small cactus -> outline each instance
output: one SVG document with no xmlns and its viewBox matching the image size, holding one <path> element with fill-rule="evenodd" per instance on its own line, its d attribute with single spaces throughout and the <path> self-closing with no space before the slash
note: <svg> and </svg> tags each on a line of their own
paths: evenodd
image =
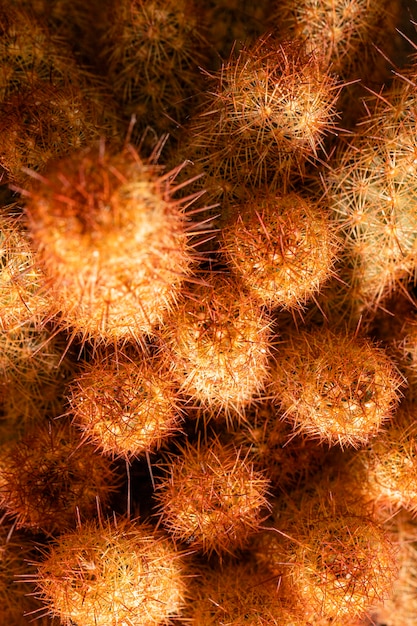
<svg viewBox="0 0 417 626">
<path fill-rule="evenodd" d="M 128 624 L 132 626 L 161 626 L 177 615 L 182 607 L 186 591 L 185 587 L 184 566 L 181 556 L 166 538 L 156 534 L 150 527 L 121 518 L 106 522 L 88 522 L 74 530 L 62 535 L 51 545 L 33 578 L 37 584 L 39 596 L 49 608 L 51 615 L 59 617 L 63 626 L 103 626 Z"/>
<path fill-rule="evenodd" d="M 383 424 L 392 417 L 399 400 L 399 391 L 402 381 L 394 365 L 382 349 L 376 346 L 368 339 L 358 337 L 342 331 L 337 332 L 324 328 L 318 328 L 312 331 L 305 330 L 292 334 L 282 346 L 276 364 L 272 388 L 287 420 L 293 423 L 296 430 L 331 445 L 360 447 L 377 434 Z"/>
<path fill-rule="evenodd" d="M 314 295 L 331 275 L 337 246 L 336 233 L 325 206 L 321 207 L 313 201 L 298 194 L 292 193 L 281 196 L 270 192 L 254 193 L 251 200 L 242 206 L 236 206 L 232 218 L 223 226 L 221 238 L 221 249 L 231 268 L 240 276 L 247 287 L 261 303 L 269 307 L 300 308 Z"/>
<path fill-rule="evenodd" d="M 216 553 L 232 552 L 247 545 L 250 536 L 258 529 L 268 509 L 267 490 L 269 482 L 262 473 L 253 469 L 253 464 L 241 455 L 239 451 L 230 446 L 226 447 L 216 440 L 208 444 L 187 444 L 180 454 L 172 457 L 166 471 L 166 476 L 158 483 L 155 495 L 161 515 L 162 522 L 175 540 L 185 542 L 192 547 L 207 554 Z"/>
<path fill-rule="evenodd" d="M 102 359 L 96 356 L 92 363 L 85 364 L 80 374 L 72 382 L 69 389 L 69 406 L 74 422 L 82 432 L 84 439 L 96 445 L 97 449 L 110 456 L 130 459 L 155 450 L 172 434 L 179 428 L 180 416 L 177 394 L 169 371 L 164 371 L 155 359 L 139 354 L 132 358 L 119 353 L 107 355 Z"/>
<path fill-rule="evenodd" d="M 166 351 L 167 357 L 174 364 L 173 372 L 185 394 L 198 401 L 214 416 L 238 414 L 251 403 L 255 395 L 263 389 L 269 370 L 268 360 L 271 350 L 270 342 L 272 321 L 253 297 L 240 287 L 240 283 L 226 274 L 200 274 L 200 281 L 181 301 L 161 331 L 161 345 Z"/>
<path fill-rule="evenodd" d="M 175 171 L 164 174 L 153 164 L 143 162 L 133 149 L 127 149 L 121 153 L 106 152 L 102 145 L 49 164 L 42 177 L 36 177 L 27 192 L 26 211 L 29 230 L 45 273 L 48 287 L 64 322 L 80 336 L 101 342 L 132 338 L 151 333 L 156 325 L 160 323 L 177 299 L 181 284 L 191 271 L 192 256 L 184 209 L 186 201 L 174 200 L 172 188 Z"/>
<path fill-rule="evenodd" d="M 86 444 L 82 445 L 77 431 L 64 422 L 46 422 L 29 430 L 17 442 L 4 444 L 0 456 L 0 504 L 16 521 L 17 527 L 37 531 L 42 530 L 49 532 L 63 531 L 76 525 L 77 515 L 84 519 L 94 515 L 97 505 L 97 497 L 104 508 L 108 505 L 111 496 L 118 488 L 120 480 L 115 471 L 104 458 L 94 452 L 94 448 Z"/>
</svg>

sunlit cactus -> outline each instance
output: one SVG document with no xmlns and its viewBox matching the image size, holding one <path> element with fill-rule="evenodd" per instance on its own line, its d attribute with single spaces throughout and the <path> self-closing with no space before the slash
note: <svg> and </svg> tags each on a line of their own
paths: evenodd
<svg viewBox="0 0 417 626">
<path fill-rule="evenodd" d="M 323 68 L 319 51 L 308 53 L 302 43 L 297 41 L 281 41 L 271 36 L 263 36 L 250 46 L 244 46 L 238 55 L 233 55 L 212 78 L 203 103 L 191 119 L 179 144 L 179 153 L 193 162 L 195 174 L 206 173 L 200 184 L 207 192 L 208 205 L 219 201 L 228 207 L 228 202 L 246 197 L 241 187 L 256 188 L 266 186 L 273 190 L 285 191 L 289 184 L 290 176 L 304 173 L 306 162 L 322 155 L 326 135 L 337 131 L 337 100 L 341 88 L 336 79 Z"/>
<path fill-rule="evenodd" d="M 96 445 L 97 449 L 110 456 L 130 459 L 158 449 L 165 440 L 179 429 L 181 418 L 178 396 L 173 381 L 171 371 L 163 369 L 158 361 L 140 353 L 130 356 L 120 353 L 111 352 L 106 355 L 97 355 L 92 363 L 86 363 L 81 372 L 72 382 L 68 392 L 70 412 L 74 422 L 82 431 L 84 439 Z"/>
<path fill-rule="evenodd" d="M 295 429 L 330 445 L 335 445 L 359 447 L 367 443 L 393 415 L 399 399 L 399 391 L 402 381 L 393 363 L 383 350 L 368 339 L 344 332 L 335 332 L 326 328 L 317 328 L 311 331 L 306 330 L 292 333 L 282 346 L 277 360 L 272 388 L 286 418 L 293 424 Z"/>
<path fill-rule="evenodd" d="M 268 360 L 271 352 L 271 319 L 261 308 L 257 301 L 234 279 L 226 274 L 201 274 L 200 281 L 181 300 L 161 332 L 161 345 L 166 349 L 167 357 L 174 365 L 173 372 L 185 394 L 198 401 L 207 408 L 207 415 L 235 414 L 241 412 L 244 407 L 250 405 L 255 395 L 263 390 L 269 370 Z"/>
<path fill-rule="evenodd" d="M 323 67 L 320 51 L 308 52 L 301 41 L 282 41 L 270 34 L 264 34 L 251 44 L 243 45 L 240 51 L 232 54 L 219 71 L 211 75 L 202 103 L 187 125 L 172 158 L 188 159 L 192 165 L 188 170 L 192 176 L 199 176 L 196 188 L 205 190 L 204 200 L 209 205 L 213 205 L 211 226 L 223 226 L 228 217 L 233 216 L 235 203 L 251 203 L 254 188 L 281 195 L 291 189 L 291 178 L 305 173 L 307 162 L 326 158 L 325 150 L 326 136 L 337 132 L 337 103 L 341 87 L 336 78 Z"/>
<path fill-rule="evenodd" d="M 255 471 L 251 462 L 231 446 L 224 446 L 216 440 L 210 444 L 188 444 L 181 450 L 179 455 L 172 456 L 166 469 L 166 476 L 157 484 L 156 498 L 162 522 L 175 540 L 183 542 L 206 554 L 232 552 L 246 545 L 251 535 L 258 529 L 268 510 L 267 490 L 269 482 L 261 471 Z"/>
<path fill-rule="evenodd" d="M 159 168 L 149 162 L 143 162 L 133 149 L 115 153 L 102 145 L 51 163 L 42 177 L 36 177 L 26 194 L 26 211 L 29 230 L 46 276 L 46 284 L 54 301 L 57 313 L 61 314 L 64 323 L 80 336 L 102 342 L 139 337 L 152 331 L 162 321 L 177 299 L 182 282 L 191 272 L 192 254 L 184 211 L 187 202 L 173 199 L 175 171 L 163 174 Z"/>
<path fill-rule="evenodd" d="M 415 517 L 417 510 L 415 388 L 415 326 L 417 271 L 417 58 L 404 70 L 406 50 L 416 50 L 412 0 L 257 0 L 12 0 L 0 0 L 0 508 L 0 626 L 59 626 L 350 626 L 415 626 Z"/>
<path fill-rule="evenodd" d="M 389 532 L 371 518 L 364 507 L 362 499 L 353 500 L 347 485 L 337 493 L 317 482 L 310 489 L 305 487 L 291 496 L 278 501 L 274 511 L 275 522 L 254 539 L 253 553 L 259 565 L 282 579 L 285 594 L 289 594 L 311 624 L 320 623 L 350 623 L 363 616 L 368 609 L 388 597 L 398 572 L 397 551 Z"/>
<path fill-rule="evenodd" d="M 166 538 L 156 534 L 149 526 L 116 517 L 113 521 L 89 522 L 68 533 L 62 535 L 45 552 L 45 557 L 38 565 L 38 572 L 33 577 L 38 587 L 38 594 L 48 607 L 51 614 L 60 618 L 62 624 L 66 626 L 103 626 L 128 624 L 132 626 L 156 626 L 169 623 L 170 617 L 177 616 L 183 605 L 186 591 L 183 559 Z"/>
<path fill-rule="evenodd" d="M 331 276 L 337 248 L 336 230 L 330 219 L 327 208 L 309 198 L 293 193 L 282 195 L 262 191 L 253 195 L 250 201 L 243 205 L 234 207 L 233 216 L 222 229 L 221 250 L 230 266 L 242 279 L 247 287 L 260 302 L 270 307 L 297 308 L 302 307 L 321 287 L 324 282 Z"/>
<path fill-rule="evenodd" d="M 342 227 L 347 242 L 344 254 L 350 266 L 350 274 L 345 277 L 351 285 L 362 293 L 363 309 L 374 311 L 384 303 L 388 297 L 401 290 L 401 284 L 415 284 L 416 266 L 416 213 L 414 209 L 416 198 L 415 176 L 417 147 L 415 136 L 415 123 L 417 107 L 415 92 L 412 88 L 415 72 L 398 79 L 385 96 L 368 103 L 370 114 L 359 123 L 353 136 L 345 148 L 338 151 L 335 157 L 332 173 L 328 177 L 330 202 L 336 219 Z"/>
</svg>

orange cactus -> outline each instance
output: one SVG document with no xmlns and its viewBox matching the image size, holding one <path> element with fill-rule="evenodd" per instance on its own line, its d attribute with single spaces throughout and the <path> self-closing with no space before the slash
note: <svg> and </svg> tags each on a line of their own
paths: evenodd
<svg viewBox="0 0 417 626">
<path fill-rule="evenodd" d="M 253 548 L 254 555 L 260 567 L 267 568 L 271 573 L 281 577 L 284 597 L 290 593 L 295 605 L 302 609 L 308 624 L 333 624 L 354 623 L 371 607 L 388 597 L 398 572 L 397 549 L 391 538 L 390 533 L 370 517 L 361 498 L 354 500 L 345 483 L 338 491 L 336 482 L 330 486 L 317 482 L 277 501 L 274 511 L 274 522 L 269 529 L 256 536 Z"/>
<path fill-rule="evenodd" d="M 110 497 L 117 489 L 120 483 L 120 478 L 104 458 L 94 452 L 92 446 L 82 445 L 77 431 L 66 423 L 60 422 L 45 423 L 29 430 L 22 438 L 12 444 L 4 444 L 0 459 L 0 504 L 16 521 L 17 527 L 40 531 L 53 532 L 62 531 L 75 526 L 78 517 L 88 518 L 95 514 L 98 498 L 103 508 L 109 504 Z"/>
<path fill-rule="evenodd" d="M 399 388 L 403 382 L 394 365 L 383 350 L 369 340 L 341 331 L 337 332 L 324 328 L 318 328 L 312 331 L 305 330 L 292 334 L 281 348 L 272 385 L 277 400 L 285 413 L 285 417 L 292 422 L 296 429 L 331 445 L 351 446 L 358 447 L 368 442 L 393 415 L 399 399 Z"/>
<path fill-rule="evenodd" d="M 175 171 L 164 174 L 153 164 L 143 162 L 133 149 L 127 149 L 121 153 L 113 154 L 101 146 L 49 164 L 44 176 L 36 178 L 27 193 L 26 209 L 29 229 L 46 275 L 47 284 L 57 309 L 66 324 L 73 327 L 75 334 L 101 342 L 138 337 L 152 332 L 157 324 L 161 323 L 177 298 L 181 284 L 191 271 L 192 258 L 184 208 L 187 202 L 173 199 Z"/>
<path fill-rule="evenodd" d="M 250 201 L 242 206 L 235 206 L 233 216 L 223 227 L 221 237 L 221 249 L 230 266 L 242 279 L 247 287 L 261 303 L 271 307 L 300 308 L 314 295 L 331 275 L 337 247 L 336 230 L 330 219 L 325 206 L 321 207 L 313 201 L 294 193 L 281 196 L 274 193 L 262 191 L 253 195 Z"/>
<path fill-rule="evenodd" d="M 184 541 L 194 548 L 209 554 L 215 552 L 221 554 L 228 551 L 232 552 L 247 545 L 250 536 L 258 529 L 268 509 L 267 490 L 269 482 L 261 472 L 254 471 L 252 463 L 246 459 L 234 448 L 224 446 L 215 440 L 209 444 L 186 445 L 179 456 L 172 457 L 166 471 L 166 477 L 157 485 L 156 496 L 163 523 L 176 541 Z"/>
<path fill-rule="evenodd" d="M 109 521 L 100 524 L 89 522 L 78 528 L 59 537 L 46 554 L 44 560 L 38 564 L 38 573 L 33 577 L 38 587 L 38 595 L 46 604 L 53 616 L 58 616 L 64 626 L 103 626 L 128 624 L 132 626 L 161 626 L 169 623 L 170 617 L 176 617 L 184 604 L 185 592 L 184 564 L 180 554 L 176 551 L 167 538 L 157 535 L 150 527 L 123 519 L 115 519 L 114 524 Z"/>
<path fill-rule="evenodd" d="M 178 429 L 181 417 L 178 404 L 178 400 L 171 373 L 163 370 L 155 359 L 139 354 L 131 358 L 120 353 L 107 355 L 103 360 L 96 355 L 94 362 L 85 365 L 80 375 L 73 380 L 69 389 L 69 404 L 74 423 L 80 428 L 86 440 L 96 445 L 98 450 L 113 457 L 123 457 L 127 460 L 155 450 L 171 435 Z"/>
<path fill-rule="evenodd" d="M 226 274 L 201 274 L 201 283 L 194 286 L 188 297 L 184 297 L 161 331 L 161 344 L 166 349 L 168 357 L 174 364 L 173 372 L 185 393 L 200 402 L 208 409 L 207 414 L 222 415 L 239 414 L 263 388 L 269 371 L 268 359 L 270 354 L 271 320 L 252 296 L 243 290 L 237 281 Z"/>
</svg>

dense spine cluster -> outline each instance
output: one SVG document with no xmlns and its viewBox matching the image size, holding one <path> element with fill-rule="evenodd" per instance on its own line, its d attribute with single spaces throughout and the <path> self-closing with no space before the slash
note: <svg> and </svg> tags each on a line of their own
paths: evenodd
<svg viewBox="0 0 417 626">
<path fill-rule="evenodd" d="M 211 626 L 415 626 L 416 513 L 417 509 L 416 412 L 417 156 L 416 61 L 405 58 L 407 39 L 394 34 L 396 25 L 415 39 L 403 4 L 361 0 L 206 0 L 17 0 L 0 2 L 0 621 L 8 626 L 22 626 L 37 617 L 41 626 Z M 392 60 L 395 78 L 386 71 Z"/>
<path fill-rule="evenodd" d="M 161 174 L 153 164 L 143 162 L 133 149 L 115 153 L 101 146 L 74 154 L 51 167 L 40 177 L 36 177 L 27 194 L 26 212 L 29 231 L 39 255 L 39 262 L 46 275 L 49 289 L 60 315 L 71 324 L 78 333 L 97 341 L 122 340 L 137 335 L 151 333 L 155 325 L 161 322 L 177 298 L 181 284 L 191 271 L 192 258 L 183 208 L 185 203 L 172 198 L 172 181 L 176 172 Z"/>
<path fill-rule="evenodd" d="M 268 508 L 267 493 L 268 481 L 261 472 L 254 470 L 253 464 L 242 456 L 238 450 L 225 446 L 215 440 L 209 444 L 188 445 L 179 456 L 171 458 L 166 477 L 157 486 L 156 499 L 165 525 L 176 541 L 185 541 L 194 548 L 208 554 L 213 553 L 232 552 L 246 545 L 251 535 L 257 531 Z"/>
<path fill-rule="evenodd" d="M 92 522 L 60 536 L 52 547 L 46 559 L 39 564 L 37 577 L 40 597 L 48 603 L 54 615 L 58 616 L 65 626 L 75 623 L 85 626 L 106 626 L 110 624 L 130 624 L 134 626 L 152 626 L 168 623 L 170 617 L 177 615 L 184 602 L 185 578 L 181 557 L 167 539 L 156 534 L 151 528 L 122 518 L 100 526 Z"/>
</svg>

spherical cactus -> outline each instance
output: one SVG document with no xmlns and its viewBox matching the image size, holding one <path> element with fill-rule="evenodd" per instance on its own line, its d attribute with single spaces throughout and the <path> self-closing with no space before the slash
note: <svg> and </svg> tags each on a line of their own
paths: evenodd
<svg viewBox="0 0 417 626">
<path fill-rule="evenodd" d="M 155 495 L 161 515 L 162 522 L 175 540 L 185 542 L 194 548 L 208 554 L 215 552 L 221 554 L 225 552 L 232 552 L 247 545 L 250 536 L 259 528 L 268 508 L 268 502 L 266 497 L 269 481 L 260 471 L 254 471 L 252 463 L 244 458 L 235 448 L 223 446 L 216 440 L 208 444 L 187 444 L 179 456 L 171 458 L 164 478 L 158 483 Z"/>
<path fill-rule="evenodd" d="M 173 371 L 185 393 L 203 404 L 213 415 L 238 413 L 252 402 L 254 396 L 262 390 L 269 371 L 268 360 L 271 350 L 271 320 L 262 310 L 257 301 L 240 287 L 239 283 L 229 276 L 220 274 L 202 274 L 200 283 L 195 285 L 189 295 L 184 297 L 161 331 L 162 345 L 166 350 L 169 360 L 174 363 Z"/>
<path fill-rule="evenodd" d="M 176 551 L 167 538 L 157 535 L 147 526 L 124 519 L 115 519 L 114 523 L 104 522 L 100 525 L 93 522 L 86 523 L 75 530 L 61 535 L 51 547 L 38 567 L 38 573 L 34 576 L 40 597 L 46 604 L 52 615 L 58 616 L 64 626 L 107 626 L 111 624 L 135 626 L 158 626 L 169 623 L 170 617 L 177 616 L 184 602 L 185 590 L 184 565 L 180 554 Z"/>
<path fill-rule="evenodd" d="M 79 336 L 100 342 L 139 337 L 152 331 L 162 320 L 175 301 L 182 282 L 190 274 L 192 258 L 183 203 L 173 198 L 173 171 L 163 175 L 155 165 L 141 160 L 135 151 L 128 149 L 121 153 L 106 151 L 100 146 L 50 164 L 44 176 L 35 179 L 27 194 L 27 215 L 30 232 L 46 275 L 47 285 L 65 324 L 70 325 Z"/>
<path fill-rule="evenodd" d="M 284 596 L 289 593 L 296 606 L 302 609 L 308 624 L 333 624 L 354 623 L 372 606 L 388 597 L 398 571 L 397 550 L 388 532 L 363 511 L 361 499 L 349 502 L 342 500 L 345 494 L 331 490 L 323 490 L 318 482 L 278 501 L 274 514 L 275 520 L 270 529 L 256 536 L 253 548 L 254 555 L 260 567 L 266 568 L 273 574 L 280 576 Z"/>
<path fill-rule="evenodd" d="M 304 305 L 308 299 L 318 291 L 324 281 L 331 276 L 336 250 L 336 232 L 326 208 L 309 199 L 294 193 L 281 196 L 274 193 L 262 191 L 253 195 L 251 200 L 242 206 L 236 206 L 231 218 L 222 230 L 221 249 L 232 269 L 240 276 L 247 287 L 261 303 L 271 307 L 298 308 Z"/>
<path fill-rule="evenodd" d="M 340 515 L 336 517 L 309 520 L 309 528 L 302 537 L 302 544 L 294 548 L 293 559 L 294 566 L 290 575 L 290 587 L 301 595 L 309 611 L 314 615 L 336 618 L 344 617 L 350 619 L 362 615 L 366 609 L 389 595 L 397 570 L 394 548 L 383 531 L 371 521 L 360 517 Z"/>
<path fill-rule="evenodd" d="M 50 532 L 62 531 L 76 525 L 78 515 L 83 519 L 91 517 L 96 512 L 97 498 L 103 508 L 108 506 L 110 497 L 120 485 L 120 479 L 105 459 L 94 452 L 94 448 L 86 444 L 82 445 L 77 431 L 64 422 L 46 423 L 31 429 L 17 442 L 4 444 L 0 458 L 0 496 L 1 506 L 16 519 L 17 527 Z"/>
<path fill-rule="evenodd" d="M 210 170 L 215 164 L 227 181 L 233 181 L 235 185 L 247 184 L 253 187 L 273 184 L 277 177 L 286 182 L 289 172 L 303 172 L 306 160 L 319 154 L 323 144 L 324 135 L 335 128 L 335 105 L 340 89 L 334 77 L 323 70 L 318 53 L 307 53 L 300 41 L 280 42 L 271 37 L 263 36 L 254 45 L 242 49 L 237 58 L 233 58 L 226 63 L 208 95 L 201 114 L 196 115 L 189 128 L 190 159 L 199 159 L 204 169 Z"/>
<path fill-rule="evenodd" d="M 333 445 L 359 447 L 375 436 L 385 421 L 391 418 L 399 399 L 399 388 L 402 381 L 393 364 L 384 351 L 369 340 L 343 332 L 335 332 L 323 327 L 310 331 L 293 332 L 281 348 L 272 385 L 277 400 L 285 413 L 285 417 L 292 422 L 296 430 Z"/>
<path fill-rule="evenodd" d="M 198 68 L 204 61 L 206 47 L 201 33 L 203 20 L 197 3 L 192 0 L 123 0 L 111 5 L 108 17 L 108 26 L 102 36 L 100 55 L 116 98 L 127 118 L 134 114 L 140 129 L 150 126 L 158 133 L 168 129 L 176 122 L 181 122 L 188 115 L 198 84 L 201 80 Z"/>
<path fill-rule="evenodd" d="M 156 449 L 174 432 L 179 428 L 180 416 L 177 396 L 170 371 L 165 371 L 156 360 L 144 354 L 138 354 L 132 358 L 120 353 L 113 352 L 102 358 L 97 354 L 93 362 L 85 364 L 80 375 L 72 381 L 69 391 L 69 404 L 74 423 L 80 428 L 85 439 L 95 444 L 97 448 L 105 454 L 128 459 L 139 456 Z"/>
</svg>

